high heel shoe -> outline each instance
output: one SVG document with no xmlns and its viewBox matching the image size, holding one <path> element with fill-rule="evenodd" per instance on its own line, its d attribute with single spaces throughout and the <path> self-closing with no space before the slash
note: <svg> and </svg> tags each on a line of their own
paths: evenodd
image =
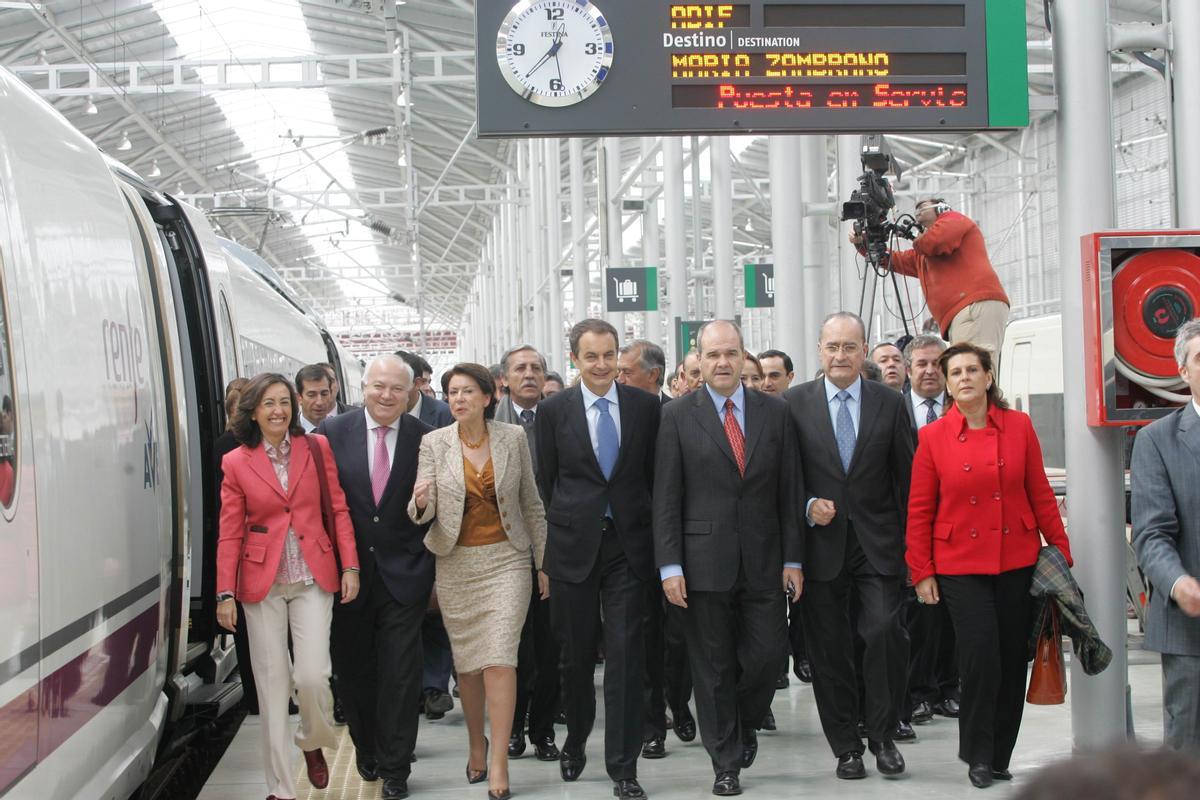
<svg viewBox="0 0 1200 800">
<path fill-rule="evenodd" d="M 489 789 L 488 794 L 489 800 L 509 800 L 512 796 L 511 792 L 508 788 L 496 791 Z"/>
<path fill-rule="evenodd" d="M 466 769 L 466 776 L 468 784 L 476 784 L 487 780 L 488 774 L 487 766 L 490 744 L 489 740 L 485 736 L 485 768 L 482 770 L 474 770 L 470 767 L 469 760 Z"/>
</svg>

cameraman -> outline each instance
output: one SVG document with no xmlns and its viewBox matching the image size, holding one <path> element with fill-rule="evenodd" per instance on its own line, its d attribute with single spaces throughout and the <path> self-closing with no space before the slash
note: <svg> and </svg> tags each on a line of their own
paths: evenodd
<svg viewBox="0 0 1200 800">
<path fill-rule="evenodd" d="M 888 251 L 884 264 L 894 271 L 919 280 L 930 312 L 936 320 L 943 337 L 952 343 L 966 341 L 989 350 L 998 358 L 1009 313 L 1009 300 L 988 257 L 983 235 L 978 227 L 971 219 L 951 209 L 941 197 L 920 200 L 916 207 L 916 220 L 924 230 L 914 239 L 911 251 Z M 864 238 L 853 232 L 849 240 L 865 255 Z"/>
</svg>

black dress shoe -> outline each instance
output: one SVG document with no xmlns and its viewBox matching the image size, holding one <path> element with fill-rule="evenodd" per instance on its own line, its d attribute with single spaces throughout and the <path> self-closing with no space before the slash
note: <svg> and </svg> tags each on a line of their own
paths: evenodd
<svg viewBox="0 0 1200 800">
<path fill-rule="evenodd" d="M 384 778 L 382 788 L 381 800 L 402 800 L 407 797 L 409 793 L 406 778 Z"/>
<path fill-rule="evenodd" d="M 718 796 L 733 796 L 742 794 L 738 774 L 734 772 L 722 772 L 717 774 L 712 790 L 712 794 Z"/>
<path fill-rule="evenodd" d="M 927 701 L 921 701 L 914 706 L 911 713 L 911 719 L 913 724 L 925 724 L 932 720 L 934 714 L 933 709 Z"/>
<path fill-rule="evenodd" d="M 647 796 L 637 779 L 621 779 L 614 782 L 613 791 L 613 796 L 625 800 L 646 800 Z"/>
<path fill-rule="evenodd" d="M 422 694 L 422 705 L 427 720 L 441 720 L 447 712 L 453 709 L 453 699 L 449 694 L 434 688 L 425 688 Z"/>
<path fill-rule="evenodd" d="M 799 680 L 804 683 L 812 683 L 813 679 L 811 665 L 807 659 L 802 659 L 795 662 L 794 667 L 794 673 Z"/>
<path fill-rule="evenodd" d="M 560 769 L 561 775 L 564 781 L 571 782 L 578 780 L 586 764 L 586 755 L 582 754 L 576 755 L 570 754 L 564 749 L 561 753 L 559 759 Z"/>
<path fill-rule="evenodd" d="M 675 716 L 673 728 L 678 738 L 685 743 L 690 742 L 694 740 L 697 732 L 696 723 L 694 718 L 689 710 L 685 709 L 682 713 Z"/>
<path fill-rule="evenodd" d="M 776 721 L 772 711 L 768 710 L 758 729 L 769 731 L 777 731 L 777 726 Z"/>
<path fill-rule="evenodd" d="M 790 680 L 786 671 L 781 674 L 777 680 L 775 687 L 776 691 L 788 688 L 790 684 Z"/>
<path fill-rule="evenodd" d="M 917 741 L 917 736 L 911 724 L 902 720 L 898 724 L 897 729 L 893 737 L 894 741 L 901 742 L 913 742 Z"/>
<path fill-rule="evenodd" d="M 905 761 L 892 740 L 881 742 L 870 740 L 868 744 L 870 750 L 876 757 L 876 765 L 879 772 L 884 775 L 889 776 L 901 774 L 905 769 Z"/>
<path fill-rule="evenodd" d="M 507 748 L 507 753 L 510 758 L 518 758 L 524 755 L 526 748 L 526 742 L 523 734 L 515 731 L 510 737 Z"/>
<path fill-rule="evenodd" d="M 860 739 L 867 738 L 868 734 L 866 729 L 865 722 L 859 721 L 856 726 L 856 734 Z"/>
<path fill-rule="evenodd" d="M 992 769 L 992 776 L 994 780 L 1007 781 L 1011 781 L 1013 778 L 1012 773 L 1007 769 Z"/>
<path fill-rule="evenodd" d="M 356 762 L 357 771 L 363 781 L 368 782 L 373 782 L 379 779 L 377 764 L 374 761 L 362 760 Z"/>
<path fill-rule="evenodd" d="M 553 739 L 546 737 L 534 740 L 536 760 L 543 761 L 555 761 L 559 759 L 560 753 Z"/>
<path fill-rule="evenodd" d="M 866 771 L 862 759 L 861 754 L 852 752 L 840 755 L 836 771 L 837 778 L 846 780 L 861 779 L 866 777 Z"/>
<path fill-rule="evenodd" d="M 958 701 L 952 698 L 946 698 L 937 702 L 932 705 L 932 711 L 936 714 L 950 718 L 958 718 L 960 714 L 960 706 Z"/>
<path fill-rule="evenodd" d="M 758 742 L 756 733 L 752 731 L 743 731 L 740 765 L 742 769 L 747 769 L 752 766 L 756 758 L 758 750 Z"/>
<path fill-rule="evenodd" d="M 663 738 L 656 736 L 643 743 L 642 752 L 642 758 L 651 759 L 660 759 L 666 757 L 665 742 Z"/>
<path fill-rule="evenodd" d="M 992 785 L 994 779 L 990 765 L 980 763 L 969 766 L 968 775 L 971 784 L 977 788 L 985 788 Z"/>
<path fill-rule="evenodd" d="M 336 725 L 345 725 L 346 721 L 343 704 L 335 694 L 333 710 L 333 717 Z"/>
</svg>

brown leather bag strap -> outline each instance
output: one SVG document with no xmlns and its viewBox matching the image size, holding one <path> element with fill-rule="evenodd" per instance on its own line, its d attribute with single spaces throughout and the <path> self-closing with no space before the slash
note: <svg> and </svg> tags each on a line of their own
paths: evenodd
<svg viewBox="0 0 1200 800">
<path fill-rule="evenodd" d="M 332 547 L 338 567 L 339 575 L 341 572 L 341 562 L 335 528 L 335 521 L 330 490 L 325 465 L 324 455 L 319 443 L 314 437 L 304 434 L 316 470 L 320 491 L 320 503 L 323 525 Z"/>
</svg>

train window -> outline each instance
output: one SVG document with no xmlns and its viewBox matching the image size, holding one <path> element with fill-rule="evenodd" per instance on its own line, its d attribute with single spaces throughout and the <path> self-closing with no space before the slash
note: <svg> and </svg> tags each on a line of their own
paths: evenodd
<svg viewBox="0 0 1200 800">
<path fill-rule="evenodd" d="M 238 376 L 236 356 L 236 340 L 234 334 L 230 309 L 224 292 L 220 292 L 219 296 L 220 304 L 221 351 L 223 379 L 226 384 Z"/>
<path fill-rule="evenodd" d="M 13 375 L 13 361 L 11 355 L 11 338 L 9 334 L 9 318 L 6 292 L 4 282 L 4 262 L 0 253 L 0 503 L 6 509 L 12 504 L 16 482 L 17 458 L 17 426 L 15 381 Z"/>
</svg>

